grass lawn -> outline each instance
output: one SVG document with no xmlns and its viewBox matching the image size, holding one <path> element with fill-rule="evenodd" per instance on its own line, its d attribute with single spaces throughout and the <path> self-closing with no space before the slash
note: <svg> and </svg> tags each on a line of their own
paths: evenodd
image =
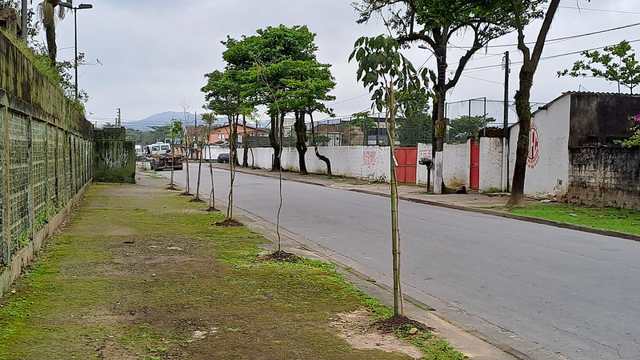
<svg viewBox="0 0 640 360">
<path fill-rule="evenodd" d="M 550 203 L 548 204 L 535 204 L 520 208 L 516 208 L 511 211 L 513 214 L 544 219 L 565 223 L 583 226 L 596 229 L 615 231 L 635 235 L 640 235 L 640 211 L 610 208 L 597 208 L 583 207 L 565 204 Z"/>
<path fill-rule="evenodd" d="M 15 293 L 0 301 L 0 360 L 133 359 L 153 360 L 172 359 L 408 359 L 407 355 L 377 350 L 356 350 L 337 334 L 330 322 L 337 314 L 368 308 L 379 318 L 389 317 L 390 311 L 343 280 L 331 264 L 308 260 L 295 263 L 276 263 L 255 259 L 266 239 L 244 228 L 221 228 L 212 224 L 223 216 L 202 211 L 206 205 L 194 203 L 161 187 L 164 181 L 149 178 L 150 185 L 93 185 L 65 230 L 50 241 L 37 263 L 15 286 Z M 395 332 L 422 350 L 426 359 L 459 360 L 465 358 L 445 342 L 426 332 L 409 334 L 405 328 Z"/>
</svg>

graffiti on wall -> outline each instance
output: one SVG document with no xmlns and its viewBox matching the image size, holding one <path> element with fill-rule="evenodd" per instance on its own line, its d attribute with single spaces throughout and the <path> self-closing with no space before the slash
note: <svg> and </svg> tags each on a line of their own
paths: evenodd
<svg viewBox="0 0 640 360">
<path fill-rule="evenodd" d="M 363 164 L 368 173 L 372 173 L 376 171 L 375 170 L 377 163 L 377 151 L 375 150 L 364 150 L 363 155 Z"/>
</svg>

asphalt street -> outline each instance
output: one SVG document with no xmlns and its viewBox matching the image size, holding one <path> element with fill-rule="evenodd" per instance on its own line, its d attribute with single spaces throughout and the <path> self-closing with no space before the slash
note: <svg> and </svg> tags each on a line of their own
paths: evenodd
<svg viewBox="0 0 640 360">
<path fill-rule="evenodd" d="M 407 294 L 435 308 L 444 318 L 497 344 L 508 346 L 534 359 L 640 359 L 640 243 L 626 240 L 487 215 L 401 201 L 400 208 L 403 285 Z M 383 197 L 295 182 L 284 182 L 284 205 L 281 218 L 282 227 L 310 242 L 331 250 L 362 272 L 382 283 L 391 283 L 389 199 Z M 278 179 L 237 173 L 236 206 L 274 223 L 278 199 Z M 224 198 L 228 187 L 228 172 L 217 169 L 215 175 L 217 197 Z M 209 194 L 209 171 L 203 171 L 202 193 Z M 178 183 L 184 185 L 184 171 L 175 173 Z M 190 178 L 195 185 L 195 165 Z"/>
</svg>

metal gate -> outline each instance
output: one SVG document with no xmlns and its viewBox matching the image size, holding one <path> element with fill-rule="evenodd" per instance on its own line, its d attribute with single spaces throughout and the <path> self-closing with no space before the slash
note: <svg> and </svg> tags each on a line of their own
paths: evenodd
<svg viewBox="0 0 640 360">
<path fill-rule="evenodd" d="M 479 173 L 480 167 L 479 168 L 480 157 L 480 143 L 476 140 L 472 139 L 470 142 L 470 188 L 475 191 L 479 190 L 480 172 Z"/>
<path fill-rule="evenodd" d="M 412 184 L 416 184 L 417 164 L 417 153 L 418 155 L 417 147 L 400 147 L 395 149 L 396 167 L 396 175 L 398 183 Z"/>
</svg>

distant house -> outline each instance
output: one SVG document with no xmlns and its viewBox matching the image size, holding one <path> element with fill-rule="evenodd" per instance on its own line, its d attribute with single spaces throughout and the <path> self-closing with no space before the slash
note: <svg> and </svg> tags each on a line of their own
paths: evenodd
<svg viewBox="0 0 640 360">
<path fill-rule="evenodd" d="M 231 131 L 231 127 L 227 125 L 215 127 L 209 134 L 208 139 L 209 144 L 216 144 L 227 143 L 229 139 Z M 245 131 L 245 127 L 241 125 L 237 126 L 238 139 L 239 143 L 242 143 L 245 136 L 252 137 L 264 137 L 268 136 L 268 130 L 248 125 L 246 127 L 246 133 Z"/>
</svg>

